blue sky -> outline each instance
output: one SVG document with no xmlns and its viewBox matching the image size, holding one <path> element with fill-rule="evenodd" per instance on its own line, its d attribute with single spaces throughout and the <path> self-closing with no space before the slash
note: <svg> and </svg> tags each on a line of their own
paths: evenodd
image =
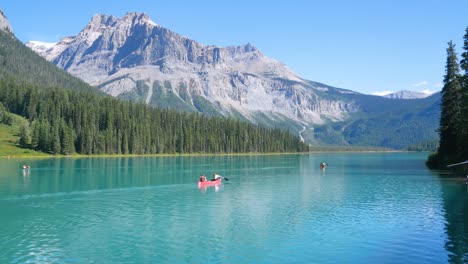
<svg viewBox="0 0 468 264">
<path fill-rule="evenodd" d="M 468 24 L 468 0 L 443 1 L 436 0 L 388 0 L 322 1 L 306 0 L 272 1 L 239 0 L 235 1 L 205 0 L 190 1 L 172 0 L 165 1 L 135 0 L 130 1 L 104 0 L 57 1 L 53 0 L 30 1 L 26 0 L 11 0 L 0 4 L 11 25 L 16 36 L 23 42 L 31 40 L 54 42 L 65 36 L 78 34 L 94 14 L 102 13 L 121 17 L 127 12 L 145 12 L 158 24 L 204 44 L 224 46 L 251 43 L 268 56 L 283 62 L 303 78 L 364 93 L 405 90 L 440 90 L 445 65 L 447 41 L 452 40 L 457 44 L 457 53 L 461 53 L 463 35 Z"/>
</svg>

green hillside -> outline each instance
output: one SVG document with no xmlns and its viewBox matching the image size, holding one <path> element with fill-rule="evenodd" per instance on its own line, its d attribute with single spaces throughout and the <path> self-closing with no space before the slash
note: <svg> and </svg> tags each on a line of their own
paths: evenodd
<svg viewBox="0 0 468 264">
<path fill-rule="evenodd" d="M 35 151 L 30 149 L 20 147 L 19 142 L 20 138 L 21 126 L 27 126 L 28 123 L 26 119 L 17 115 L 11 114 L 8 115 L 8 120 L 4 119 L 3 112 L 0 115 L 0 157 L 4 157 L 33 156 L 46 156 L 46 154 L 42 152 Z"/>
<path fill-rule="evenodd" d="M 34 84 L 43 87 L 60 87 L 68 89 L 99 92 L 96 88 L 92 87 L 83 81 L 62 70 L 38 55 L 33 51 L 27 47 L 17 39 L 10 33 L 0 30 L 0 78 L 11 77 L 15 78 L 24 82 Z"/>
</svg>

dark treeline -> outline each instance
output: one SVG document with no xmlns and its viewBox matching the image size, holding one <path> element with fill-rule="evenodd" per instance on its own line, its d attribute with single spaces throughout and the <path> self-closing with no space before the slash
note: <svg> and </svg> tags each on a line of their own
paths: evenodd
<svg viewBox="0 0 468 264">
<path fill-rule="evenodd" d="M 449 164 L 458 162 L 468 160 L 468 66 L 468 27 L 464 36 L 464 42 L 462 58 L 459 64 L 455 47 L 452 41 L 448 42 L 446 68 L 443 83 L 441 109 L 441 115 L 439 129 L 440 140 L 437 152 L 431 155 L 427 161 L 427 165 L 432 168 L 442 168 Z M 463 71 L 463 73 L 460 72 L 460 67 Z"/>
<path fill-rule="evenodd" d="M 25 83 L 19 83 L 15 78 L 2 78 L 0 82 L 0 102 L 8 111 L 25 117 L 29 122 L 20 129 L 20 145 L 53 154 L 127 154 L 185 153 L 236 153 L 259 152 L 299 152 L 308 151 L 308 146 L 300 141 L 298 137 L 279 129 L 268 129 L 230 118 L 211 118 L 195 113 L 182 113 L 171 110 L 156 109 L 141 103 L 128 102 L 95 93 L 69 90 L 58 88 L 46 89 Z"/>
</svg>

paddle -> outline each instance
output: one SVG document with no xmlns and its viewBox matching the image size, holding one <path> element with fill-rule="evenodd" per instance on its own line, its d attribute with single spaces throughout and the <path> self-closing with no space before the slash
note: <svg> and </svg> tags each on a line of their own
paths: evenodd
<svg viewBox="0 0 468 264">
<path fill-rule="evenodd" d="M 219 176 L 227 181 L 230 179 L 223 177 L 225 176 L 217 175 Z"/>
</svg>

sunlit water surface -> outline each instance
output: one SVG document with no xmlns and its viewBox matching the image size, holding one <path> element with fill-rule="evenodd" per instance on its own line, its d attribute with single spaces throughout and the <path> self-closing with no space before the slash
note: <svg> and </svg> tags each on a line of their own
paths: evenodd
<svg viewBox="0 0 468 264">
<path fill-rule="evenodd" d="M 451 263 L 468 263 L 468 212 L 467 185 L 447 178 L 426 169 L 424 164 L 427 154 L 401 153 L 348 153 L 320 154 L 305 155 L 235 156 L 199 157 L 159 157 L 10 160 L 0 160 L 0 263 Z M 218 186 L 198 188 L 197 181 L 200 174 L 210 175 L 215 172 L 229 179 Z M 24 161 L 31 165 L 30 172 L 23 172 L 20 168 Z M 322 160 L 329 164 L 325 171 L 318 168 Z"/>
</svg>

